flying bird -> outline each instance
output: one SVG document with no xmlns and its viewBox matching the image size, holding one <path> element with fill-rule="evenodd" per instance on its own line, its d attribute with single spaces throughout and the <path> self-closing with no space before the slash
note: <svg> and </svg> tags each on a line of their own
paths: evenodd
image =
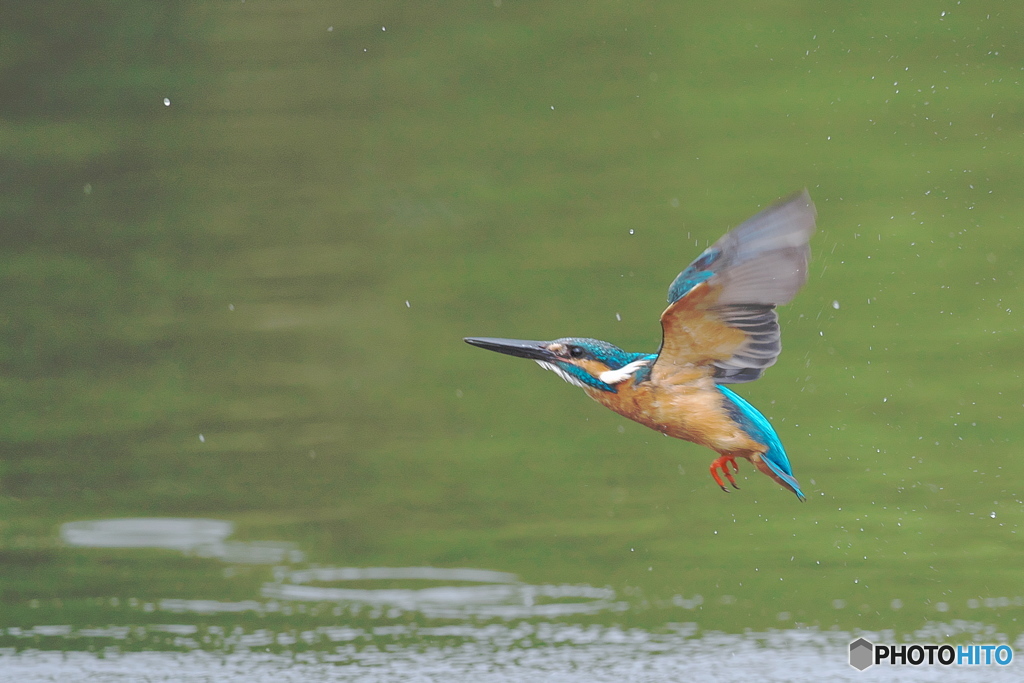
<svg viewBox="0 0 1024 683">
<path fill-rule="evenodd" d="M 777 360 L 782 348 L 776 306 L 790 302 L 806 281 L 810 254 L 809 241 L 815 230 L 815 208 L 806 189 L 758 213 L 716 241 L 674 279 L 668 290 L 669 305 L 661 315 L 662 341 L 657 353 L 628 352 L 608 342 L 587 338 L 567 337 L 546 341 L 475 337 L 464 338 L 469 345 L 533 360 L 615 412 L 666 435 L 709 447 L 720 455 L 709 465 L 712 477 L 722 490 L 728 492 L 721 475 L 738 490 L 732 471 L 738 472 L 737 458 L 745 458 L 761 472 L 805 500 L 783 446 L 771 423 L 753 406 L 725 385 L 754 381 Z"/>
</svg>

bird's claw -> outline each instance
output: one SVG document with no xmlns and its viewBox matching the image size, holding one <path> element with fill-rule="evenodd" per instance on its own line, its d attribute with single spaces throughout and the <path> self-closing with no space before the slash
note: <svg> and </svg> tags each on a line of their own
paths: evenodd
<svg viewBox="0 0 1024 683">
<path fill-rule="evenodd" d="M 718 473 L 719 469 L 734 489 L 740 490 L 733 476 L 729 469 L 728 465 L 731 464 L 735 472 L 738 472 L 738 465 L 735 461 L 735 456 L 723 455 L 712 462 L 710 468 L 710 472 L 714 480 L 724 492 L 729 492 Z"/>
</svg>

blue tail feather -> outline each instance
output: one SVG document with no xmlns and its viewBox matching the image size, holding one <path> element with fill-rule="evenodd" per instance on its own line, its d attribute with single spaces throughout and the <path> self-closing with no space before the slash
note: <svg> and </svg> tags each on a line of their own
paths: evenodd
<svg viewBox="0 0 1024 683">
<path fill-rule="evenodd" d="M 783 445 L 771 424 L 759 411 L 743 398 L 725 386 L 717 385 L 717 389 L 725 396 L 731 417 L 753 438 L 769 448 L 762 456 L 763 462 L 802 500 L 806 499 L 792 473 L 792 469 Z"/>
</svg>

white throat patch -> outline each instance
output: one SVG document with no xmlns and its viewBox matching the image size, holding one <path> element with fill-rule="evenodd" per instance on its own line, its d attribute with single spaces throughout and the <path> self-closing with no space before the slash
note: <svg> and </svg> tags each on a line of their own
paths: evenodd
<svg viewBox="0 0 1024 683">
<path fill-rule="evenodd" d="M 554 372 L 565 381 L 573 385 L 584 389 L 587 386 L 578 379 L 565 371 L 555 364 L 538 360 L 536 362 L 543 368 Z"/>
</svg>

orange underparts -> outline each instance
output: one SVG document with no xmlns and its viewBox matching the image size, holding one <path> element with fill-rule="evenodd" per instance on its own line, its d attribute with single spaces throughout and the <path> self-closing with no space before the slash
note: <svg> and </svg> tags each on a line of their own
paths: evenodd
<svg viewBox="0 0 1024 683">
<path fill-rule="evenodd" d="M 735 472 L 738 472 L 738 465 L 735 460 L 735 456 L 729 455 L 722 455 L 711 463 L 710 468 L 710 472 L 713 478 L 723 491 L 730 492 L 725 486 L 717 470 L 721 470 L 725 477 L 735 489 L 739 489 L 732 474 L 729 470 L 728 465 L 731 464 Z"/>
</svg>

